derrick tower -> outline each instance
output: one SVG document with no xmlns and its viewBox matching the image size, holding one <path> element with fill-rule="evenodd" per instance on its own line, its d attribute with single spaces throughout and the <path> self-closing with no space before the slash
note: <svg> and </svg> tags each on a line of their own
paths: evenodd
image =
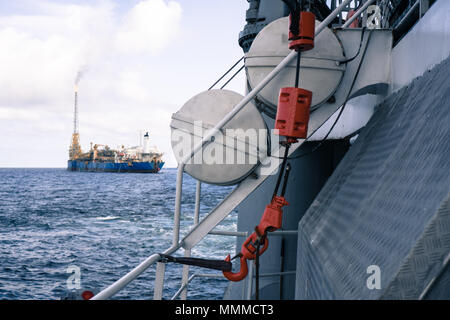
<svg viewBox="0 0 450 320">
<path fill-rule="evenodd" d="M 81 153 L 82 153 L 80 145 L 79 131 L 78 128 L 78 87 L 79 86 L 75 85 L 74 90 L 74 120 L 73 125 L 74 123 L 74 128 L 72 136 L 72 139 L 69 152 L 69 156 L 70 160 L 74 160 L 80 157 Z"/>
</svg>

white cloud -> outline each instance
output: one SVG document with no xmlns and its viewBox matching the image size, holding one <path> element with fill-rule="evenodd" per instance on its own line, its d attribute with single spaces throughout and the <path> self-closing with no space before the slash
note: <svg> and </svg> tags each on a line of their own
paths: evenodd
<svg viewBox="0 0 450 320">
<path fill-rule="evenodd" d="M 117 35 L 116 43 L 116 47 L 119 51 L 127 53 L 143 53 L 148 52 L 154 54 L 158 53 L 173 40 L 179 29 L 182 11 L 181 7 L 177 2 L 171 1 L 167 2 L 163 0 L 148 0 L 139 2 L 124 18 L 123 23 Z"/>
<path fill-rule="evenodd" d="M 76 63 L 76 51 L 72 44 L 66 38 L 56 35 L 43 40 L 10 27 L 0 30 L 0 41 L 8 50 L 0 50 L 0 64 L 2 68 L 0 75 L 0 103 L 12 105 L 31 106 L 40 101 L 55 99 L 60 92 L 64 92 L 63 84 L 67 81 Z"/>
<path fill-rule="evenodd" d="M 39 102 L 46 102 L 50 105 L 60 103 L 65 100 L 68 92 L 72 90 L 72 85 L 76 73 L 80 66 L 99 59 L 105 50 L 104 40 L 111 31 L 112 7 L 103 5 L 95 7 L 71 5 L 67 7 L 47 4 L 45 11 L 35 15 L 15 15 L 0 18 L 0 42 L 5 50 L 0 50 L 0 64 L 2 68 L 0 75 L 0 103 L 13 106 L 18 105 L 22 107 L 34 107 Z M 95 32 L 90 31 L 95 23 Z"/>
<path fill-rule="evenodd" d="M 132 87 L 142 76 L 143 70 L 132 71 L 125 70 L 130 62 L 129 58 L 121 57 L 124 53 L 133 53 L 160 52 L 173 38 L 176 34 L 181 13 L 181 7 L 177 2 L 171 1 L 167 3 L 162 0 L 147 0 L 140 2 L 126 13 L 122 24 L 117 23 L 112 2 L 103 1 L 94 5 L 63 5 L 44 2 L 36 7 L 43 11 L 33 15 L 13 15 L 0 18 L 0 42 L 5 50 L 0 50 L 0 64 L 2 68 L 0 75 L 0 104 L 12 106 L 32 107 L 37 103 L 46 102 L 50 105 L 59 106 L 66 101 L 72 90 L 72 85 L 79 70 L 86 66 L 89 75 L 105 73 L 111 77 L 111 82 L 118 78 L 123 86 L 118 90 L 114 90 L 115 94 L 124 93 L 126 97 L 132 95 L 141 99 L 149 98 L 139 86 Z M 98 84 L 93 86 L 101 87 L 105 84 Z"/>
</svg>

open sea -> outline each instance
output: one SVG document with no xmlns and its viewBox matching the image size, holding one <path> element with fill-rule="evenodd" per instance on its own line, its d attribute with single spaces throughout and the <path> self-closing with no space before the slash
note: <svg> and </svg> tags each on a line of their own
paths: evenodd
<svg viewBox="0 0 450 320">
<path fill-rule="evenodd" d="M 152 254 L 162 252 L 171 246 L 175 197 L 176 169 L 163 169 L 159 174 L 70 172 L 63 169 L 5 169 L 0 169 L 0 299 L 61 299 L 68 294 L 67 279 L 74 273 L 67 273 L 69 266 L 77 266 L 80 270 L 81 288 L 97 291 L 107 287 Z M 193 249 L 193 257 L 223 259 L 227 254 L 235 252 L 235 238 L 209 235 Z M 221 299 L 228 282 L 223 278 L 196 278 L 189 284 L 188 299 Z M 116 295 L 113 299 L 152 299 L 156 266 L 152 266 L 137 279 Z M 196 181 L 186 174 L 183 189 L 181 236 L 189 230 L 193 223 Z M 201 218 L 231 191 L 232 187 L 220 187 L 202 184 Z M 164 299 L 170 299 L 181 285 L 181 266 L 167 263 Z M 236 230 L 237 214 L 232 214 L 217 227 L 223 230 Z M 218 273 L 220 272 L 191 266 L 191 272 Z M 184 254 L 181 249 L 175 255 Z"/>
</svg>

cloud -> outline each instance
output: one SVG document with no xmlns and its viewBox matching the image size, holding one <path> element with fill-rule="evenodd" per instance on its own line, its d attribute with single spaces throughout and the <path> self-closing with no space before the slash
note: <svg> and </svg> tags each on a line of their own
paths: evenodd
<svg viewBox="0 0 450 320">
<path fill-rule="evenodd" d="M 111 6 L 102 5 L 93 7 L 72 5 L 65 7 L 58 5 L 51 6 L 47 4 L 44 11 L 34 15 L 14 15 L 0 18 L 0 42 L 5 50 L 0 50 L 0 64 L 2 68 L 0 75 L 0 104 L 32 109 L 37 104 L 46 102 L 47 106 L 60 104 L 66 99 L 68 91 L 72 91 L 72 86 L 76 73 L 82 65 L 99 59 L 104 54 L 103 41 L 110 32 L 111 21 L 112 17 Z M 95 33 L 89 31 L 95 22 L 97 26 Z"/>
<path fill-rule="evenodd" d="M 163 0 L 146 0 L 139 3 L 124 17 L 122 26 L 118 32 L 116 42 L 116 47 L 120 52 L 129 53 L 144 53 L 146 52 L 154 54 L 160 53 L 162 49 L 170 43 L 178 32 L 180 23 L 182 10 L 180 5 L 176 2 L 172 1 L 167 2 Z"/>
<path fill-rule="evenodd" d="M 181 11 L 180 5 L 175 1 L 166 2 L 162 0 L 148 0 L 140 2 L 125 13 L 123 19 L 118 18 L 114 3 L 107 1 L 102 1 L 89 5 L 64 5 L 47 2 L 38 2 L 36 9 L 41 11 L 34 15 L 15 15 L 0 17 L 0 42 L 5 50 L 0 50 L 0 64 L 2 68 L 0 75 L 0 104 L 10 106 L 33 107 L 37 104 L 47 103 L 49 107 L 54 106 L 58 110 L 71 93 L 74 81 L 79 80 L 80 70 L 92 74 L 106 73 L 113 79 L 122 79 L 127 72 L 122 69 L 131 62 L 124 54 L 160 53 L 177 34 Z M 143 94 L 123 81 L 127 88 L 114 90 L 114 94 L 134 92 L 142 98 Z M 101 87 L 102 83 L 95 86 Z"/>
</svg>

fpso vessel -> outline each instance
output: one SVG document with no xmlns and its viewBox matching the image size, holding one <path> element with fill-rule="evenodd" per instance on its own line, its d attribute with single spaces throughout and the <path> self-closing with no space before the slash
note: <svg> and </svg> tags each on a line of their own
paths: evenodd
<svg viewBox="0 0 450 320">
<path fill-rule="evenodd" d="M 78 146 L 79 153 L 74 153 L 72 147 L 70 151 L 70 158 L 68 161 L 68 170 L 73 171 L 89 171 L 112 172 L 124 172 L 147 173 L 156 173 L 160 171 L 164 164 L 161 158 L 162 154 L 157 148 L 149 146 L 149 136 L 147 132 L 144 137 L 144 142 L 143 147 L 138 146 L 129 148 L 122 147 L 119 151 L 111 149 L 107 146 L 95 144 L 87 153 L 82 153 Z M 74 142 L 71 143 L 73 148 Z"/>
<path fill-rule="evenodd" d="M 111 149 L 108 145 L 92 144 L 89 152 L 83 153 L 81 149 L 78 127 L 78 107 L 77 103 L 78 91 L 77 86 L 75 86 L 75 101 L 74 124 L 74 131 L 72 135 L 72 140 L 69 152 L 69 157 L 67 169 L 70 171 L 87 171 L 110 172 L 124 172 L 147 173 L 156 173 L 160 171 L 165 163 L 162 160 L 162 153 L 158 150 L 156 146 L 150 146 L 149 136 L 148 131 L 144 136 L 142 146 L 138 146 L 126 148 L 122 145 L 118 150 Z"/>
</svg>

